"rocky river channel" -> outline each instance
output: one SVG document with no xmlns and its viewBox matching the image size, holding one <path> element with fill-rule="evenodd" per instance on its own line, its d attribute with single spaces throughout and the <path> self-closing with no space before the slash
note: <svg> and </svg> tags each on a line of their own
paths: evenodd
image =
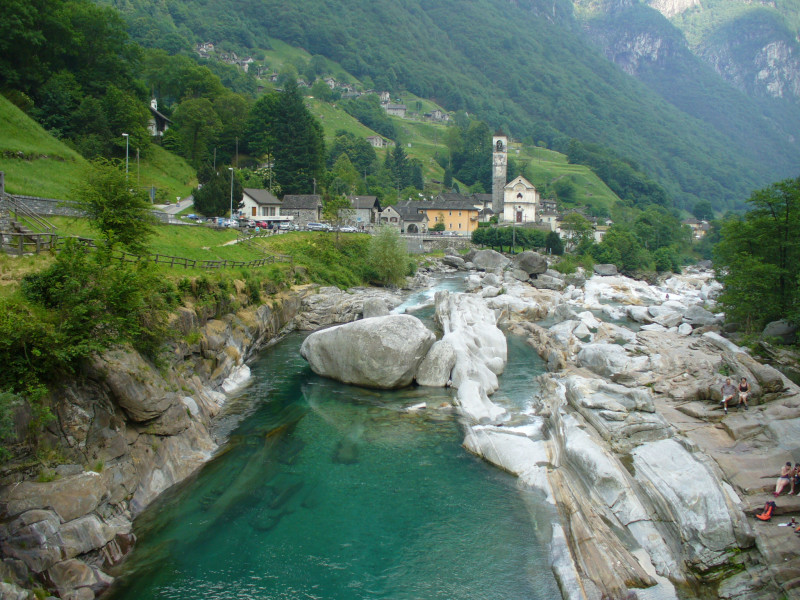
<svg viewBox="0 0 800 600">
<path fill-rule="evenodd" d="M 780 464 L 799 458 L 800 400 L 797 385 L 720 334 L 722 318 L 713 312 L 718 286 L 711 271 L 695 267 L 651 285 L 601 268 L 597 274 L 559 275 L 535 252 L 510 259 L 492 251 L 472 251 L 466 256 L 451 255 L 416 276 L 411 292 L 306 287 L 284 295 L 269 306 L 250 307 L 218 319 L 187 306 L 172 321 L 194 343 L 176 342 L 170 369 L 158 372 L 132 351 L 122 349 L 99 357 L 84 380 L 66 385 L 54 435 L 74 450 L 75 464 L 64 464 L 53 482 L 7 474 L 0 495 L 3 582 L 0 598 L 32 598 L 32 580 L 65 599 L 120 598 L 478 598 L 653 599 L 798 597 L 800 538 L 779 523 L 800 507 L 794 496 L 777 498 L 778 516 L 765 524 L 752 516 L 769 499 Z M 724 377 L 747 377 L 753 390 L 750 411 L 724 413 L 719 406 Z"/>
</svg>

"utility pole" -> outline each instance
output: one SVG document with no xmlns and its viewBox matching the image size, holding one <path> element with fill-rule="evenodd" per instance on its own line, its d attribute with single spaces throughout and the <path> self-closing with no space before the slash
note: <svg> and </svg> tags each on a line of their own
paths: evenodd
<svg viewBox="0 0 800 600">
<path fill-rule="evenodd" d="M 238 136 L 235 138 L 236 142 L 235 161 L 235 167 L 238 168 Z"/>
<path fill-rule="evenodd" d="M 125 137 L 126 141 L 126 180 L 127 180 L 129 160 L 129 134 L 127 133 L 122 133 L 122 136 Z"/>
</svg>

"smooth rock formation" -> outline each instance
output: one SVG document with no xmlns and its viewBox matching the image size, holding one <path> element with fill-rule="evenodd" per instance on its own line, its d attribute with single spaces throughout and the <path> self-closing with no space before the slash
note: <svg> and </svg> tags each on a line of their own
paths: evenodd
<svg viewBox="0 0 800 600">
<path fill-rule="evenodd" d="M 493 271 L 500 271 L 510 264 L 511 260 L 498 252 L 490 249 L 477 251 L 472 258 L 471 261 L 478 270 Z"/>
<path fill-rule="evenodd" d="M 434 334 L 426 328 L 418 318 L 410 315 L 390 315 L 382 317 L 376 317 L 333 327 L 310 334 L 301 346 L 301 354 L 308 362 L 315 373 L 350 384 L 383 389 L 392 389 L 407 386 L 412 382 L 420 364 L 435 340 Z"/>
<path fill-rule="evenodd" d="M 415 377 L 418 384 L 423 386 L 438 387 L 444 387 L 449 383 L 452 370 L 456 362 L 456 352 L 447 340 L 439 340 L 434 343 L 423 360 L 420 364 Z"/>
<path fill-rule="evenodd" d="M 613 276 L 618 274 L 616 266 L 612 264 L 595 264 L 593 268 L 595 274 L 602 276 Z"/>
<path fill-rule="evenodd" d="M 512 258 L 512 264 L 513 268 L 523 271 L 530 275 L 542 274 L 547 270 L 548 266 L 546 257 L 534 251 L 525 251 Z"/>
<path fill-rule="evenodd" d="M 389 314 L 389 310 L 384 299 L 380 298 L 369 298 L 363 302 L 362 317 L 364 319 L 376 317 L 385 316 Z"/>
</svg>

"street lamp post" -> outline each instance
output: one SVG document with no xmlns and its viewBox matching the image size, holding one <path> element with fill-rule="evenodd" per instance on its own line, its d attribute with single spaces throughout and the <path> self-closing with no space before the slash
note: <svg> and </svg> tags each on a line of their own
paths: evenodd
<svg viewBox="0 0 800 600">
<path fill-rule="evenodd" d="M 126 138 L 126 179 L 128 174 L 129 154 L 129 134 L 127 133 L 122 133 L 122 136 Z"/>
<path fill-rule="evenodd" d="M 230 201 L 230 218 L 232 221 L 233 215 L 232 209 L 233 193 L 233 174 L 234 170 L 232 167 L 228 167 L 231 173 L 231 180 Z"/>
</svg>

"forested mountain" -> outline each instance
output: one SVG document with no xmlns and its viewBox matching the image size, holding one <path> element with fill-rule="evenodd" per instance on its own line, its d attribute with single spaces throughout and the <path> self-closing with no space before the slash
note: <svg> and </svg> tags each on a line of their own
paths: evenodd
<svg viewBox="0 0 800 600">
<path fill-rule="evenodd" d="M 405 88 L 422 97 L 433 99 L 449 110 L 463 109 L 512 134 L 566 152 L 571 137 L 610 147 L 620 155 L 637 160 L 642 169 L 660 182 L 678 205 L 689 206 L 705 198 L 721 209 L 739 204 L 752 189 L 793 174 L 800 155 L 797 143 L 787 132 L 798 131 L 796 110 L 770 110 L 755 104 L 697 61 L 688 60 L 659 80 L 659 86 L 631 77 L 606 58 L 601 50 L 587 38 L 569 0 L 520 0 L 434 1 L 348 0 L 334 3 L 321 0 L 221 0 L 211 3 L 194 0 L 113 0 L 128 19 L 133 36 L 144 45 L 163 47 L 171 53 L 199 41 L 225 42 L 240 48 L 266 48 L 273 37 L 336 61 L 368 86 L 395 92 Z M 670 34 L 680 48 L 681 32 L 672 27 Z"/>
</svg>

